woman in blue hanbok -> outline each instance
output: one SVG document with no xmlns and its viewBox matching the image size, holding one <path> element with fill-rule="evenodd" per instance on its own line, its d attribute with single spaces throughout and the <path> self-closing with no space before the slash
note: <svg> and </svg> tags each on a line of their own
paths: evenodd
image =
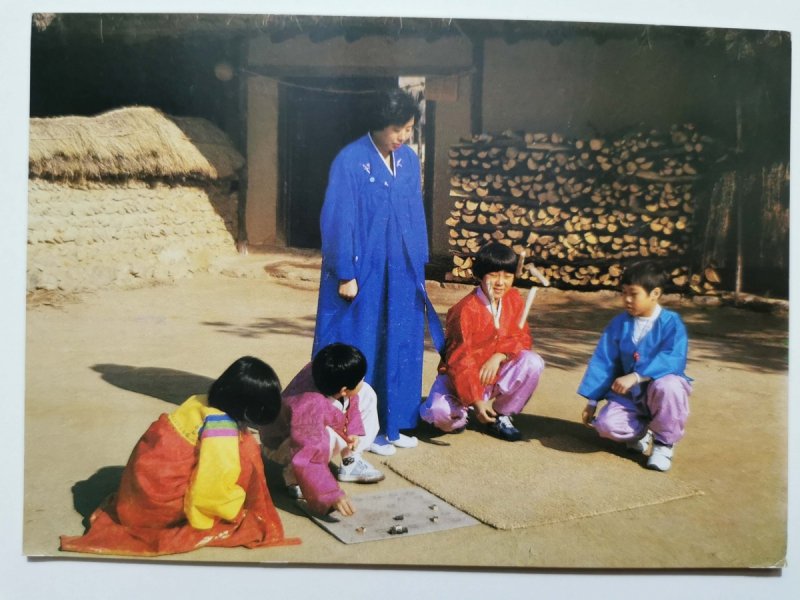
<svg viewBox="0 0 800 600">
<path fill-rule="evenodd" d="M 380 454 L 393 454 L 396 447 L 414 447 L 417 440 L 400 432 L 416 427 L 421 396 L 425 314 L 428 309 L 430 326 L 436 345 L 440 344 L 441 326 L 429 303 L 425 290 L 424 268 L 428 258 L 427 231 L 422 198 L 420 164 L 417 155 L 406 143 L 420 114 L 418 106 L 411 96 L 399 89 L 380 93 L 370 132 L 341 150 L 332 164 L 320 220 L 322 243 L 322 268 L 313 353 L 335 341 L 356 346 L 367 357 L 368 368 L 366 380 L 376 390 L 381 431 L 371 449 Z"/>
</svg>

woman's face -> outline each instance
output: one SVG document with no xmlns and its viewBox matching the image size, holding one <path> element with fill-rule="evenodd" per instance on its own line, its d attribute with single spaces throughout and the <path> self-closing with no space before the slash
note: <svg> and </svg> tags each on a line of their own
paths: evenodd
<svg viewBox="0 0 800 600">
<path fill-rule="evenodd" d="M 372 139 L 379 151 L 385 156 L 395 151 L 410 139 L 414 125 L 414 118 L 412 117 L 409 121 L 402 125 L 390 125 L 380 130 L 371 132 Z"/>
</svg>

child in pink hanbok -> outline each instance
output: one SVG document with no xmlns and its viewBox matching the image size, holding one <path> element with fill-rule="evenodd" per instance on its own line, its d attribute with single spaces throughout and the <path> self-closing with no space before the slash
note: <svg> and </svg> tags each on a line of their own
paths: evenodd
<svg viewBox="0 0 800 600">
<path fill-rule="evenodd" d="M 519 323 L 525 309 L 522 297 L 513 286 L 518 258 L 511 248 L 499 243 L 493 242 L 486 245 L 477 253 L 472 271 L 481 284 L 449 310 L 446 321 L 446 344 L 444 357 L 439 366 L 439 374 L 434 382 L 427 399 L 420 407 L 421 418 L 443 431 L 453 433 L 464 431 L 470 410 L 490 434 L 508 441 L 521 439 L 520 431 L 513 425 L 512 417 L 522 411 L 537 387 L 544 365 L 542 358 L 532 350 L 532 340 L 527 322 L 520 327 Z"/>
<path fill-rule="evenodd" d="M 284 466 L 284 479 L 290 496 L 304 499 L 312 511 L 322 515 L 336 509 L 343 517 L 355 513 L 355 507 L 337 482 L 375 483 L 383 479 L 384 475 L 361 456 L 372 444 L 379 430 L 376 393 L 364 380 L 367 369 L 366 359 L 357 348 L 336 342 L 322 348 L 310 363 L 303 368 L 282 393 L 281 411 L 276 421 L 259 431 L 266 457 Z M 341 463 L 332 470 L 330 463 L 334 461 Z"/>
</svg>

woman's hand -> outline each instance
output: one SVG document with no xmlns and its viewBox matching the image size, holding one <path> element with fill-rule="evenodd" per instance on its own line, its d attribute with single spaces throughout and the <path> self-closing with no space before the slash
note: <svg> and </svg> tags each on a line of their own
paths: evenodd
<svg viewBox="0 0 800 600">
<path fill-rule="evenodd" d="M 495 378 L 502 362 L 506 360 L 506 355 L 501 353 L 494 353 L 481 367 L 479 373 L 480 382 L 484 385 L 490 385 Z"/>
<path fill-rule="evenodd" d="M 340 281 L 338 291 L 339 296 L 345 300 L 351 301 L 355 298 L 358 293 L 358 285 L 356 279 L 352 279 L 347 281 Z"/>
</svg>

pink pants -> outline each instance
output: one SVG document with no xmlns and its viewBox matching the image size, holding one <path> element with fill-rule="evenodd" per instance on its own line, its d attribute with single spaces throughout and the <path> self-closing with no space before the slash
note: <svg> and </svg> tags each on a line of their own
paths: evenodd
<svg viewBox="0 0 800 600">
<path fill-rule="evenodd" d="M 483 400 L 494 398 L 493 408 L 499 415 L 517 415 L 525 407 L 538 384 L 540 376 L 544 368 L 544 362 L 538 354 L 532 351 L 523 351 L 502 365 L 499 370 L 496 383 L 485 387 Z M 442 431 L 449 432 L 467 425 L 468 409 L 459 401 L 449 376 L 441 373 L 434 382 L 427 398 L 420 408 L 420 415 L 423 420 L 432 424 Z"/>
<path fill-rule="evenodd" d="M 667 375 L 639 386 L 635 386 L 624 396 L 609 391 L 606 404 L 595 417 L 594 426 L 600 436 L 617 441 L 624 442 L 636 440 L 642 437 L 649 428 L 653 432 L 656 442 L 668 445 L 676 443 L 684 436 L 685 426 L 689 413 L 688 399 L 691 392 L 691 384 L 682 377 L 675 375 Z"/>
</svg>

